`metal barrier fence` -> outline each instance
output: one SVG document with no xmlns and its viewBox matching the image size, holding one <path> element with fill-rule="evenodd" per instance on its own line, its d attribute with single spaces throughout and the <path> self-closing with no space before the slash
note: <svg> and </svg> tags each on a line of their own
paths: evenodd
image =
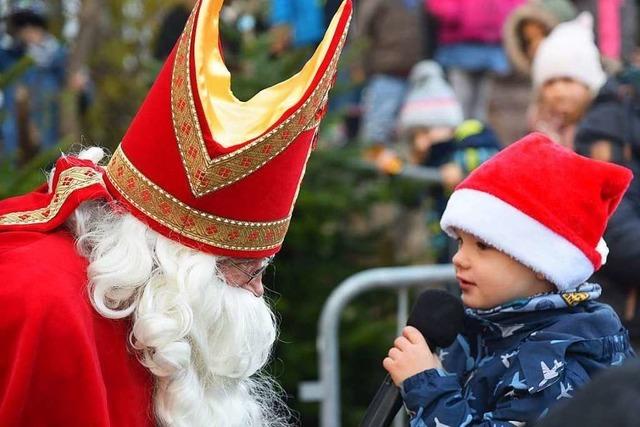
<svg viewBox="0 0 640 427">
<path fill-rule="evenodd" d="M 412 287 L 426 287 L 430 285 L 455 281 L 455 273 L 452 265 L 430 265 L 402 267 L 380 268 L 362 271 L 344 280 L 331 294 L 324 305 L 319 323 L 319 331 L 317 345 L 318 351 L 320 380 L 313 382 L 307 382 L 300 384 L 299 395 L 302 401 L 321 401 L 320 422 L 320 427 L 341 427 L 339 338 L 339 332 L 340 320 L 343 309 L 358 295 L 367 291 L 377 289 L 397 289 L 399 301 L 398 306 L 398 324 L 400 329 L 404 326 L 409 312 L 408 289 Z"/>
</svg>

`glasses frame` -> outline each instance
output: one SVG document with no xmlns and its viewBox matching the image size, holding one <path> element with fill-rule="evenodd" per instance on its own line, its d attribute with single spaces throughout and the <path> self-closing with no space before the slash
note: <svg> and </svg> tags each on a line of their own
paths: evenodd
<svg viewBox="0 0 640 427">
<path fill-rule="evenodd" d="M 264 259 L 264 264 L 258 269 L 252 273 L 247 272 L 244 268 L 242 268 L 240 263 L 233 261 L 233 258 L 225 258 L 223 261 L 242 273 L 247 276 L 248 280 L 238 287 L 244 287 L 248 286 L 251 282 L 261 275 L 273 264 L 276 255 L 273 255 Z"/>
</svg>

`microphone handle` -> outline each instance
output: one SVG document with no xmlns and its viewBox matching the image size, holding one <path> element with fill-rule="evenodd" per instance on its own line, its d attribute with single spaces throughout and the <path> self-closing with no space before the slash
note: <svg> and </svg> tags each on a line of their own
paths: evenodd
<svg viewBox="0 0 640 427">
<path fill-rule="evenodd" d="M 403 403 L 400 391 L 395 385 L 388 373 L 366 411 L 360 427 L 389 427 Z"/>
<path fill-rule="evenodd" d="M 389 374 L 387 374 L 366 411 L 360 427 L 389 427 L 403 404 L 401 393 L 399 388 L 395 386 Z M 437 348 L 430 338 L 425 337 L 427 344 L 433 352 Z"/>
</svg>

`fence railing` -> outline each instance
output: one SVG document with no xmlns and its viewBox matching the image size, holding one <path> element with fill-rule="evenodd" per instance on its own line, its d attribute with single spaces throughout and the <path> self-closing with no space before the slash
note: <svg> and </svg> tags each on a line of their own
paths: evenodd
<svg viewBox="0 0 640 427">
<path fill-rule="evenodd" d="M 345 307 L 360 294 L 375 289 L 398 289 L 398 324 L 399 330 L 404 326 L 409 312 L 408 289 L 414 287 L 427 287 L 442 283 L 453 282 L 455 278 L 453 265 L 428 265 L 420 266 L 377 268 L 360 272 L 346 279 L 332 292 L 324 305 L 319 323 L 317 344 L 320 379 L 314 382 L 305 382 L 300 385 L 299 395 L 302 401 L 320 401 L 320 427 L 341 427 L 339 338 L 340 317 Z"/>
</svg>

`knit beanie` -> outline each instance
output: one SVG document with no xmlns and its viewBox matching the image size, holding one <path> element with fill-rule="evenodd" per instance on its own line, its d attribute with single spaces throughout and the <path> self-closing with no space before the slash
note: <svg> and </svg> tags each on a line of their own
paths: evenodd
<svg viewBox="0 0 640 427">
<path fill-rule="evenodd" d="M 593 27 L 593 16 L 587 12 L 583 12 L 576 19 L 557 25 L 548 37 L 542 41 L 533 60 L 532 73 L 534 88 L 538 89 L 546 82 L 554 78 L 569 77 L 585 84 L 591 91 L 595 95 L 606 81 L 606 76 L 601 65 L 599 51 L 594 42 Z"/>
<path fill-rule="evenodd" d="M 606 262 L 608 249 L 602 237 L 608 220 L 617 207 L 632 178 L 632 172 L 624 167 L 583 157 L 555 143 L 543 134 L 533 133 L 508 147 L 484 163 L 459 184 L 449 200 L 441 221 L 441 228 L 452 237 L 456 237 L 456 230 L 462 230 L 473 235 L 511 257 L 535 272 L 541 274 L 561 291 L 572 289 L 581 284 Z"/>
<path fill-rule="evenodd" d="M 434 127 L 456 127 L 464 120 L 462 108 L 451 87 L 445 80 L 443 70 L 435 61 L 420 61 L 413 68 L 409 76 L 410 87 L 407 97 L 399 115 L 398 129 L 403 133 L 419 127 L 429 128 Z"/>
</svg>

